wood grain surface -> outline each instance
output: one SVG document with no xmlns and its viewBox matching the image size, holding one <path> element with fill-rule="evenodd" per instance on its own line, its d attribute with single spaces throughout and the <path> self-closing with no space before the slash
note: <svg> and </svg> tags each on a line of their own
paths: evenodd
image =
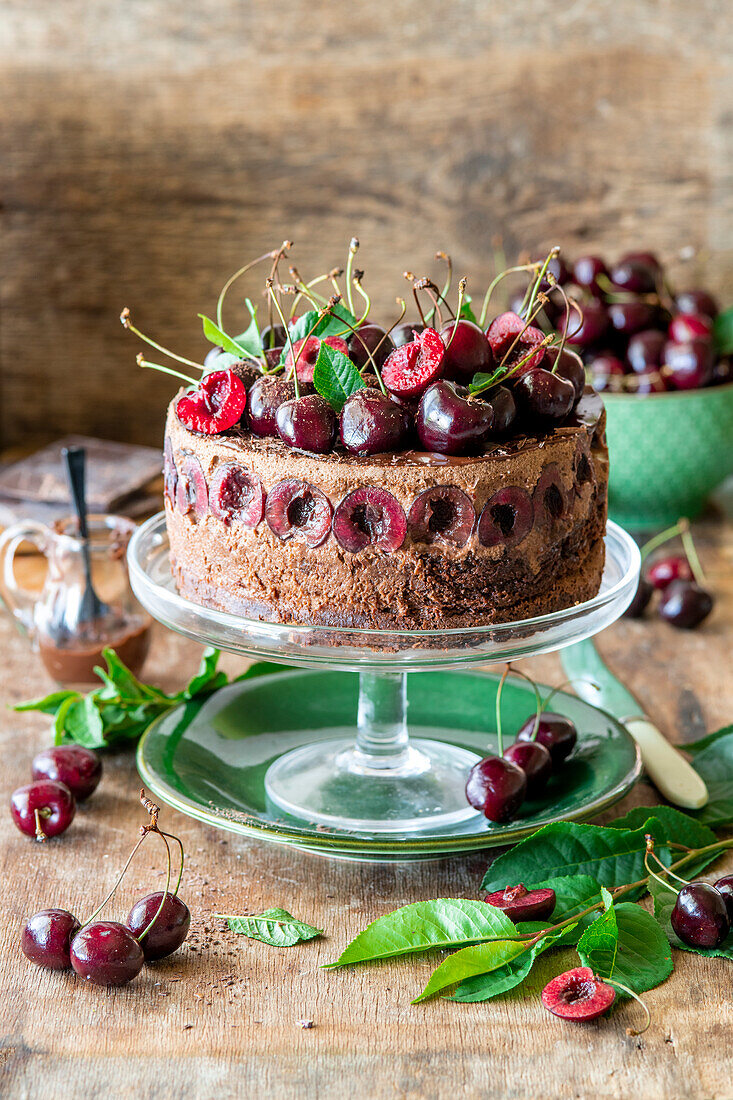
<svg viewBox="0 0 733 1100">
<path fill-rule="evenodd" d="M 221 283 L 239 264 L 290 237 L 302 272 L 317 272 L 342 262 L 352 234 L 363 240 L 361 259 L 378 311 L 391 318 L 405 267 L 424 274 L 437 248 L 449 250 L 475 293 L 482 293 L 493 267 L 492 238 L 501 235 L 508 256 L 558 243 L 571 252 L 597 247 L 612 256 L 627 247 L 655 247 L 676 272 L 683 247 L 698 248 L 711 290 L 733 293 L 733 27 L 728 0 L 681 0 L 614 0 L 599 4 L 504 0 L 379 0 L 345 7 L 328 0 L 128 0 L 0 0 L 0 97 L 4 105 L 0 167 L 0 433 L 7 447 L 31 432 L 53 438 L 70 431 L 157 444 L 171 381 L 134 366 L 139 345 L 117 322 L 126 303 L 141 327 L 195 359 L 206 352 L 196 313 L 211 311 Z M 679 275 L 694 282 L 695 262 Z"/>
<path fill-rule="evenodd" d="M 22 918 L 42 907 L 59 905 L 87 915 L 113 881 L 144 817 L 137 801 L 139 782 L 130 753 L 108 755 L 101 786 L 65 836 L 42 847 L 18 834 L 5 811 L 0 817 L 0 1005 L 0 1094 L 18 1100 L 39 1096 L 101 1098 L 133 1095 L 143 1100 L 254 1097 L 331 1100 L 354 1096 L 385 1100 L 619 1098 L 721 1100 L 731 1097 L 733 1061 L 729 1039 L 733 1018 L 733 973 L 728 963 L 677 952 L 675 974 L 646 996 L 654 1021 L 643 1038 L 630 1038 L 625 1029 L 638 1023 L 637 1009 L 629 1005 L 592 1024 L 575 1026 L 550 1016 L 538 1001 L 541 987 L 576 956 L 554 954 L 541 960 L 524 988 L 487 1004 L 408 1003 L 422 987 L 434 962 L 416 959 L 328 972 L 321 970 L 366 923 L 404 903 L 441 896 L 476 897 L 490 852 L 423 864 L 373 865 L 333 861 L 225 834 L 163 809 L 163 821 L 183 838 L 189 856 L 182 892 L 193 912 L 193 934 L 178 954 L 145 970 L 130 986 L 112 991 L 86 986 L 70 975 L 34 969 L 18 951 Z M 619 623 L 605 633 L 600 646 L 611 667 L 635 690 L 651 716 L 674 741 L 682 743 L 732 720 L 733 702 L 730 656 L 733 641 L 733 527 L 701 524 L 699 546 L 719 603 L 709 622 L 697 633 L 676 632 L 658 620 Z M 213 912 L 259 912 L 277 905 L 326 930 L 324 938 L 286 950 L 274 949 L 223 930 Z M 40 716 L 0 709 L 0 742 L 5 793 L 28 781 L 31 755 L 49 742 L 48 723 Z M 4 614 L 0 619 L 0 700 L 7 705 L 49 689 L 44 672 Z M 198 647 L 159 628 L 147 675 L 171 689 L 198 661 Z M 142 852 L 109 912 L 121 919 L 135 897 L 161 885 L 162 870 L 152 846 Z M 555 656 L 523 663 L 548 683 L 563 679 Z M 655 800 L 652 789 L 642 782 L 616 812 Z M 223 662 L 231 673 L 242 669 L 242 661 L 228 655 Z"/>
</svg>

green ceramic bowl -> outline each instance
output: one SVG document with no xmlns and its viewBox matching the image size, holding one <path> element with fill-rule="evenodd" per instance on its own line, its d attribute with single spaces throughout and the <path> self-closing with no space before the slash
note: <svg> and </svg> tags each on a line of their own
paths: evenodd
<svg viewBox="0 0 733 1100">
<path fill-rule="evenodd" d="M 733 382 L 715 387 L 642 396 L 630 394 L 604 394 L 610 462 L 609 509 L 611 518 L 624 527 L 636 530 L 672 525 L 682 516 L 692 518 L 700 512 L 708 496 L 733 470 Z"/>
</svg>

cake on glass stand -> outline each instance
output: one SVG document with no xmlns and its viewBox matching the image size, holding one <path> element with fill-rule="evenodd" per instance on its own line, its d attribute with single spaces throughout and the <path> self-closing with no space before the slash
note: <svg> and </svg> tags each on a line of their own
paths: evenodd
<svg viewBox="0 0 733 1100">
<path fill-rule="evenodd" d="M 137 358 L 141 365 L 176 374 L 190 384 L 169 403 L 165 442 L 165 511 L 138 530 L 129 549 L 131 582 L 140 601 L 160 622 L 203 643 L 289 667 L 237 681 L 204 703 L 156 722 L 140 746 L 141 773 L 156 794 L 203 818 L 289 842 L 372 858 L 502 842 L 557 817 L 587 816 L 623 793 L 638 773 L 637 753 L 622 728 L 568 695 L 564 705 L 577 710 L 581 737 L 570 768 L 551 780 L 547 800 L 528 803 L 516 819 L 497 827 L 468 803 L 465 790 L 469 770 L 490 751 L 497 679 L 470 669 L 546 652 L 596 634 L 620 615 L 635 593 L 639 565 L 637 548 L 623 531 L 606 523 L 608 470 L 604 405 L 587 383 L 582 362 L 566 343 L 581 312 L 565 291 L 558 251 L 495 277 L 475 315 L 461 279 L 454 307 L 449 302 L 451 264 L 442 290 L 429 278 L 411 279 L 419 320 L 382 327 L 373 321 L 351 240 L 343 294 L 337 269 L 306 283 L 292 267 L 288 285 L 277 274 L 290 242 L 235 272 L 218 297 L 215 322 L 204 317 L 204 333 L 214 345 L 196 377 Z M 225 293 L 240 276 L 261 261 L 271 263 L 264 291 L 270 315 L 264 326 L 250 300 L 248 329 L 234 338 L 222 328 Z M 487 319 L 492 292 L 504 276 L 519 272 L 527 283 L 522 305 Z M 510 730 L 535 709 L 533 689 L 513 682 L 500 701 Z M 196 368 L 136 330 L 126 308 L 121 322 L 161 353 Z"/>
</svg>

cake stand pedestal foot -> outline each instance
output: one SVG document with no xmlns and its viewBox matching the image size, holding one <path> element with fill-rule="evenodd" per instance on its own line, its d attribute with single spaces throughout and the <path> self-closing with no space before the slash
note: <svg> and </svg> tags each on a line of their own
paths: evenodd
<svg viewBox="0 0 733 1100">
<path fill-rule="evenodd" d="M 422 738 L 410 740 L 407 722 L 406 673 L 360 673 L 357 730 L 341 737 L 318 741 L 285 754 L 269 767 L 265 779 L 265 792 L 272 810 L 311 824 L 320 824 L 340 829 L 397 834 L 425 830 L 438 830 L 474 819 L 478 814 L 466 801 L 465 786 L 469 771 L 479 755 L 457 746 Z"/>
</svg>

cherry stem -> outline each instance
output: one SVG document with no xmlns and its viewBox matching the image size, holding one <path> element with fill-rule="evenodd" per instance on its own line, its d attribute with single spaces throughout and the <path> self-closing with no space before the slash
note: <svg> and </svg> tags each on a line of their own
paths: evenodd
<svg viewBox="0 0 733 1100">
<path fill-rule="evenodd" d="M 559 246 L 554 246 L 549 252 L 538 274 L 537 274 L 530 298 L 526 308 L 529 315 L 539 292 L 542 281 L 547 271 L 550 261 L 558 255 L 560 251 Z"/>
<path fill-rule="evenodd" d="M 359 338 L 358 328 L 364 321 L 368 315 L 371 304 L 370 300 L 368 296 L 361 286 L 360 281 L 355 277 L 354 282 L 367 304 L 365 314 L 358 320 L 356 325 L 352 325 L 347 319 L 341 318 L 343 324 L 347 326 L 343 331 L 343 334 L 350 332 Z M 376 362 L 375 354 L 371 352 L 362 339 L 362 345 L 370 362 L 382 393 L 386 395 L 387 392 L 382 379 L 381 374 Z M 386 332 L 385 335 L 379 343 L 375 351 L 375 353 L 387 337 Z M 366 368 L 366 363 L 362 370 Z"/>
<path fill-rule="evenodd" d="M 548 694 L 542 703 L 542 711 L 546 708 L 553 697 L 564 688 L 569 686 L 574 688 L 576 684 L 585 683 L 591 685 L 595 690 L 600 692 L 601 688 L 597 683 L 589 678 L 580 678 L 578 679 L 568 679 L 555 686 Z"/>
<path fill-rule="evenodd" d="M 663 879 L 656 872 L 652 870 L 649 864 L 649 856 L 652 855 L 666 872 L 666 867 L 658 858 L 650 845 L 654 843 L 651 837 L 647 835 L 646 839 L 647 843 L 647 849 L 644 856 L 644 865 L 650 877 L 656 881 L 662 886 L 677 895 L 678 891 L 669 883 Z"/>
<path fill-rule="evenodd" d="M 514 374 L 526 363 L 534 357 L 541 348 L 551 345 L 553 341 L 552 335 L 548 335 L 541 343 L 534 347 L 512 367 L 504 370 L 501 364 L 486 380 L 477 385 L 471 383 L 470 388 L 471 397 L 477 395 L 505 380 L 509 378 Z"/>
<path fill-rule="evenodd" d="M 277 270 L 280 262 L 283 256 L 287 255 L 289 249 L 292 248 L 292 241 L 285 240 L 279 249 L 274 252 L 273 257 L 273 263 L 270 271 L 269 280 L 273 285 L 277 276 Z M 271 296 L 269 304 L 268 317 L 269 326 L 272 327 L 272 319 L 273 297 Z M 282 316 L 281 308 L 278 308 L 278 313 Z"/>
<path fill-rule="evenodd" d="M 634 1030 L 627 1027 L 626 1034 L 632 1037 L 637 1037 L 645 1033 L 651 1025 L 651 1014 L 648 1007 L 641 997 L 630 988 L 614 979 L 603 977 L 602 981 L 615 987 L 621 990 L 636 1001 L 641 1007 L 645 1013 L 646 1021 L 643 1027 L 639 1030 Z"/>
<path fill-rule="evenodd" d="M 479 319 L 479 325 L 483 329 L 491 297 L 496 286 L 505 278 L 511 274 L 521 272 L 528 272 L 534 274 L 539 269 L 539 264 L 523 264 L 510 267 L 499 273 L 491 282 L 485 294 Z"/>
<path fill-rule="evenodd" d="M 291 334 L 283 313 L 279 302 L 273 288 L 274 283 L 274 279 L 271 275 L 266 281 L 266 287 L 269 293 L 271 301 L 277 311 L 286 334 L 286 339 L 289 347 L 291 359 L 293 363 L 293 369 L 292 373 L 294 382 L 296 399 L 300 396 L 297 372 L 295 368 L 296 360 Z"/>
<path fill-rule="evenodd" d="M 177 895 L 181 883 L 184 865 L 184 849 L 181 839 L 176 835 L 161 831 L 163 836 L 170 840 L 175 841 L 178 845 L 180 852 L 180 864 L 176 884 L 172 895 Z"/>
<path fill-rule="evenodd" d="M 153 369 L 177 378 L 196 386 L 200 386 L 200 381 L 192 378 L 164 365 L 158 364 L 145 360 L 141 352 L 137 354 L 136 361 L 140 367 L 148 369 Z"/>
<path fill-rule="evenodd" d="M 255 266 L 267 259 L 275 259 L 281 252 L 282 250 L 272 250 L 260 256 L 256 259 L 248 263 L 236 271 L 225 283 L 218 297 L 216 310 L 217 322 L 217 326 L 223 330 L 222 320 L 224 300 L 228 291 L 233 283 L 242 275 Z M 289 244 L 289 242 L 284 242 L 284 244 Z"/>
<path fill-rule="evenodd" d="M 575 307 L 579 311 L 582 327 L 582 310 L 575 300 L 568 297 L 563 287 L 559 285 L 552 275 L 548 273 L 548 280 L 554 288 L 560 292 L 565 304 L 565 318 L 563 328 L 563 332 L 560 340 L 558 353 L 553 364 L 551 373 L 555 373 L 563 353 L 568 334 L 571 308 Z"/>
<path fill-rule="evenodd" d="M 353 237 L 349 244 L 346 272 L 346 279 L 347 297 L 350 311 L 354 316 L 354 311 L 352 293 L 352 271 L 355 256 L 360 246 L 359 238 Z"/>
<path fill-rule="evenodd" d="M 521 670 L 512 668 L 513 675 L 521 677 L 529 683 L 535 693 L 536 705 L 536 715 L 531 740 L 535 741 L 538 733 L 540 716 L 543 707 L 538 687 L 535 681 L 527 674 Z"/>
<path fill-rule="evenodd" d="M 545 296 L 541 293 L 539 302 L 533 314 L 528 309 L 528 315 L 525 321 L 524 326 L 516 336 L 506 351 L 500 362 L 499 366 L 503 367 L 516 345 L 520 342 L 522 337 L 526 332 L 541 310 L 546 300 Z M 533 349 L 536 353 L 537 348 Z"/>
<path fill-rule="evenodd" d="M 161 838 L 166 848 L 167 868 L 166 884 L 161 901 L 153 917 L 148 924 L 137 937 L 138 941 L 142 940 L 146 936 L 158 919 L 169 894 L 171 875 L 171 853 L 167 838 L 157 827 L 155 831 Z"/>
<path fill-rule="evenodd" d="M 699 559 L 694 543 L 691 532 L 689 520 L 684 516 L 679 522 L 681 540 L 685 551 L 686 556 L 694 577 L 697 583 L 703 587 L 706 583 L 706 578 Z"/>
<path fill-rule="evenodd" d="M 504 684 L 511 670 L 511 665 L 507 664 L 499 683 L 497 691 L 495 708 L 499 756 L 503 756 L 503 738 L 501 712 L 501 700 Z"/>
<path fill-rule="evenodd" d="M 672 871 L 670 871 L 659 857 L 654 849 L 654 841 L 651 836 L 647 836 L 647 855 L 651 856 L 661 868 L 663 872 L 664 872 L 684 885 L 689 885 L 689 880 L 683 878 Z"/>
<path fill-rule="evenodd" d="M 455 337 L 460 319 L 461 310 L 465 294 L 467 283 L 467 277 L 463 276 L 459 283 L 458 304 L 453 326 L 449 340 L 445 348 L 446 353 L 448 351 Z"/>
<path fill-rule="evenodd" d="M 643 544 L 640 550 L 642 562 L 646 559 L 651 552 L 681 533 L 680 520 L 673 525 L 667 528 Z"/>
<path fill-rule="evenodd" d="M 41 818 L 50 816 L 51 810 L 47 807 L 39 809 L 39 808 L 34 809 L 35 829 L 35 839 L 39 842 L 43 842 L 48 839 L 47 835 L 44 831 L 41 822 Z"/>
<path fill-rule="evenodd" d="M 175 353 L 171 351 L 145 335 L 131 323 L 129 307 L 124 307 L 120 315 L 120 321 L 125 328 L 132 332 L 145 342 L 163 354 L 179 362 L 193 367 L 203 372 L 204 368 L 203 365 Z"/>
<path fill-rule="evenodd" d="M 425 328 L 429 327 L 420 302 L 415 284 L 415 275 L 411 272 L 407 271 L 403 273 L 403 277 L 411 283 L 411 287 L 417 310 L 423 324 Z"/>
<path fill-rule="evenodd" d="M 295 267 L 290 267 L 289 272 L 294 281 L 296 292 L 294 302 L 290 314 L 291 320 L 300 297 L 305 297 L 317 308 L 326 303 L 327 298 L 313 290 L 313 287 L 330 278 L 330 273 L 327 273 L 314 279 L 309 283 L 305 283 L 298 271 Z"/>
<path fill-rule="evenodd" d="M 447 298 L 452 281 L 453 269 L 451 257 L 446 253 L 442 251 L 437 251 L 434 258 L 445 261 L 448 268 L 446 279 L 442 290 L 439 294 L 440 299 L 444 302 L 448 309 L 450 309 Z M 426 315 L 430 321 L 435 312 L 436 306 Z"/>
<path fill-rule="evenodd" d="M 112 888 L 101 903 L 87 919 L 82 922 L 82 928 L 89 924 L 96 918 L 113 896 L 120 884 L 133 859 L 140 847 L 146 839 L 148 835 L 148 830 L 145 830 L 135 845 Z"/>
</svg>

